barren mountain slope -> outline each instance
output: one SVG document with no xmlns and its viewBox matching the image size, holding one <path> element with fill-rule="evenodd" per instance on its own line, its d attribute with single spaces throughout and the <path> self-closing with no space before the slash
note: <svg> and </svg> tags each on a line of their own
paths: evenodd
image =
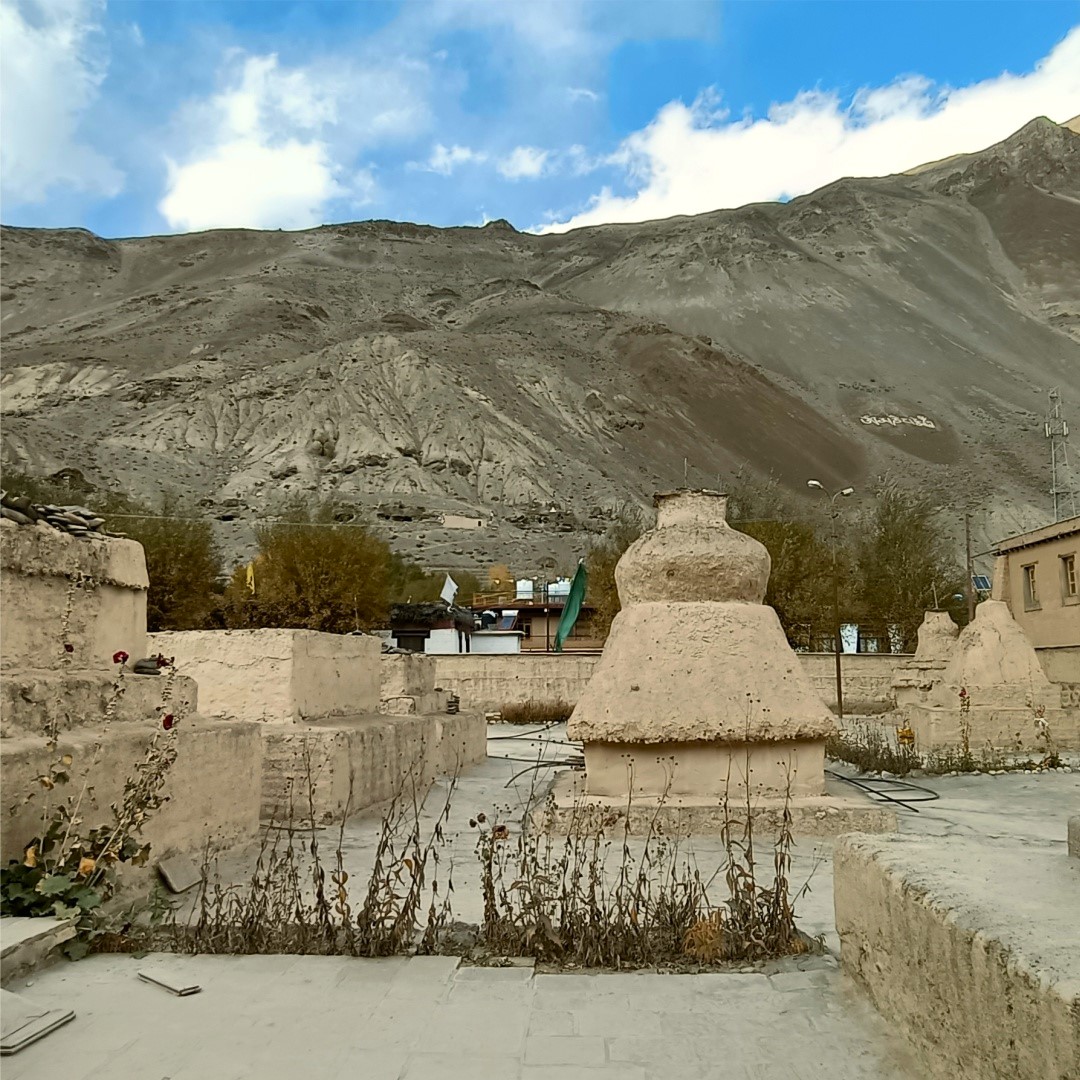
<svg viewBox="0 0 1080 1080">
<path fill-rule="evenodd" d="M 809 475 L 862 485 L 888 470 L 993 511 L 983 528 L 995 534 L 1046 516 L 1048 482 L 1040 420 L 1051 385 L 1080 406 L 1080 135 L 1036 120 L 1002 144 L 903 176 L 839 182 L 798 200 L 686 218 L 537 237 L 496 222 L 481 229 L 437 229 L 381 221 L 332 226 L 301 233 L 234 231 L 108 241 L 79 230 L 2 230 L 3 459 L 43 473 L 75 465 L 96 483 L 119 483 L 147 497 L 166 487 L 202 500 L 207 514 L 231 516 L 223 537 L 237 554 L 250 540 L 250 524 L 284 492 L 316 491 L 381 509 L 397 544 L 432 564 L 473 566 L 504 557 L 531 571 L 543 556 L 572 557 L 617 503 L 684 480 L 712 486 L 744 465 L 800 489 Z M 491 527 L 475 532 L 444 531 L 432 517 L 442 510 L 491 517 Z"/>
</svg>

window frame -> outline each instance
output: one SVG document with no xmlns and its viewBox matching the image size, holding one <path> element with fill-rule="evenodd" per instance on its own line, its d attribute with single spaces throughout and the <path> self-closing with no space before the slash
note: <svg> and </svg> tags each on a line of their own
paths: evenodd
<svg viewBox="0 0 1080 1080">
<path fill-rule="evenodd" d="M 1041 604 L 1039 600 L 1037 576 L 1036 572 L 1038 562 L 1021 565 L 1024 607 L 1025 611 L 1041 610 Z"/>
<path fill-rule="evenodd" d="M 422 654 L 426 654 L 426 645 L 430 637 L 430 631 L 416 630 L 410 630 L 399 633 L 395 633 L 394 638 L 397 643 L 396 647 L 405 651 Z M 418 649 L 412 647 L 412 642 L 419 641 L 422 647 Z M 403 644 L 402 640 L 407 640 L 411 644 Z"/>
<path fill-rule="evenodd" d="M 1062 604 L 1067 605 L 1080 604 L 1080 581 L 1078 577 L 1076 552 L 1069 552 L 1059 557 L 1061 580 Z"/>
</svg>

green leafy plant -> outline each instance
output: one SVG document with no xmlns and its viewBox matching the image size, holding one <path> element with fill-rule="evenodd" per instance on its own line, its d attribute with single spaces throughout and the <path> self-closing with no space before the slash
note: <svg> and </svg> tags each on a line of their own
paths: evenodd
<svg viewBox="0 0 1080 1080">
<path fill-rule="evenodd" d="M 162 790 L 176 756 L 176 732 L 173 715 L 167 711 L 176 670 L 171 665 L 163 681 L 160 727 L 126 781 L 121 798 L 110 806 L 111 822 L 88 827 L 83 815 L 110 726 L 125 688 L 126 652 L 117 652 L 114 657 L 118 671 L 103 715 L 104 729 L 83 772 L 82 783 L 76 794 L 72 788 L 73 755 L 59 750 L 60 731 L 54 726 L 45 732 L 47 749 L 56 755 L 46 771 L 36 778 L 37 788 L 21 798 L 22 806 L 41 794 L 40 831 L 23 846 L 23 858 L 12 860 L 0 870 L 0 915 L 47 916 L 76 919 L 77 936 L 63 947 L 66 954 L 74 960 L 86 954 L 104 929 L 99 909 L 116 894 L 118 864 L 144 865 L 149 857 L 150 845 L 139 838 L 146 823 L 167 799 Z M 62 799 L 51 798 L 60 788 L 71 792 Z M 68 615 L 71 607 L 75 584 L 69 590 Z"/>
</svg>

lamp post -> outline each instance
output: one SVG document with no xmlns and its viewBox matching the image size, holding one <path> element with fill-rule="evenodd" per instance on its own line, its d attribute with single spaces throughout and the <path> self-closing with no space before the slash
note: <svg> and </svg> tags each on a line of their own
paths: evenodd
<svg viewBox="0 0 1080 1080">
<path fill-rule="evenodd" d="M 841 497 L 849 497 L 854 494 L 854 488 L 846 487 L 831 493 L 816 479 L 807 480 L 807 487 L 823 491 L 830 498 L 830 516 L 832 523 L 831 548 L 833 579 L 833 612 L 835 632 L 834 652 L 835 656 L 835 674 L 838 716 L 842 720 L 844 716 L 841 659 L 843 645 L 840 615 L 839 593 L 840 589 L 837 557 L 838 539 L 837 525 L 839 513 L 836 507 L 836 498 Z"/>
<path fill-rule="evenodd" d="M 550 577 L 557 565 L 556 559 L 548 556 L 538 562 L 543 576 L 542 582 L 545 628 L 545 653 L 549 653 L 551 649 L 550 634 L 550 596 L 549 592 L 550 582 Z"/>
</svg>

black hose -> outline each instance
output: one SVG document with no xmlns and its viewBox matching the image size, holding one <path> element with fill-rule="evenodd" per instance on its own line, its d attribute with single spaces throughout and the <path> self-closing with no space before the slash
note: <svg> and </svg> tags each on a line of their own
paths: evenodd
<svg viewBox="0 0 1080 1080">
<path fill-rule="evenodd" d="M 504 784 L 504 788 L 508 787 L 520 777 L 530 772 L 536 771 L 547 766 L 584 764 L 583 760 L 579 762 L 555 760 L 536 763 L 527 768 L 522 770 L 515 774 Z"/>
<path fill-rule="evenodd" d="M 826 769 L 825 774 L 835 779 L 851 784 L 871 796 L 900 805 L 914 813 L 920 812 L 910 803 L 933 801 L 940 798 L 940 793 L 899 779 L 873 778 L 856 779 L 849 776 Z M 879 788 L 870 785 L 875 784 L 890 784 L 895 789 L 907 790 L 921 793 L 923 797 L 903 799 L 895 798 Z"/>
<path fill-rule="evenodd" d="M 526 736 L 540 734 L 563 722 L 559 720 L 555 720 L 547 723 L 542 727 L 531 731 L 524 731 L 509 735 L 487 735 L 488 741 L 493 741 L 522 738 Z"/>
</svg>

